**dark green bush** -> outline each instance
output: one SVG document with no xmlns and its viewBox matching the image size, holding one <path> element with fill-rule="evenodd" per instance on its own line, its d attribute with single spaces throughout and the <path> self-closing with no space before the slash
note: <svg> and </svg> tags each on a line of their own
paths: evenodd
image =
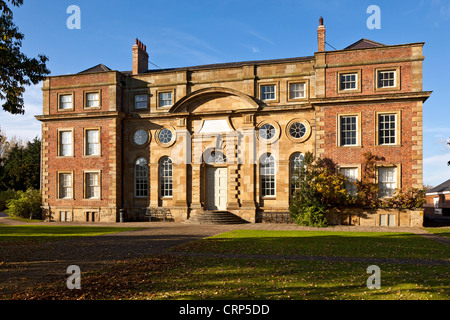
<svg viewBox="0 0 450 320">
<path fill-rule="evenodd" d="M 6 212 L 9 216 L 14 217 L 18 217 L 34 219 L 42 219 L 42 210 L 41 212 L 42 199 L 40 190 L 36 190 L 30 187 L 27 191 L 16 191 L 16 198 L 12 199 L 7 202 L 7 208 Z"/>
<path fill-rule="evenodd" d="M 4 211 L 6 209 L 6 205 L 8 201 L 15 198 L 16 196 L 16 192 L 13 190 L 8 190 L 4 191 L 1 191 L 0 194 L 0 212 Z"/>
</svg>

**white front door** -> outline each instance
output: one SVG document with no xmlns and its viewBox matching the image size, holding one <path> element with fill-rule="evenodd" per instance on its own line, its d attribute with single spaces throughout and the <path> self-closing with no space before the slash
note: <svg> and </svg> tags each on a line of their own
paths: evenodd
<svg viewBox="0 0 450 320">
<path fill-rule="evenodd" d="M 227 204 L 228 183 L 227 172 L 227 167 L 207 167 L 206 176 L 206 198 L 207 202 L 206 205 L 208 210 L 226 210 Z"/>
</svg>

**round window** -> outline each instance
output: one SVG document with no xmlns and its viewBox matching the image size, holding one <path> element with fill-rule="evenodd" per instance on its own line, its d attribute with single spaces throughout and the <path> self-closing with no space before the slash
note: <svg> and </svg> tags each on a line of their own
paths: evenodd
<svg viewBox="0 0 450 320">
<path fill-rule="evenodd" d="M 274 126 L 272 124 L 266 123 L 260 127 L 259 132 L 260 137 L 266 140 L 270 140 L 271 139 L 275 136 L 276 130 Z"/>
<path fill-rule="evenodd" d="M 289 133 L 291 137 L 295 139 L 299 139 L 305 136 L 307 129 L 305 125 L 301 122 L 295 122 L 293 123 L 292 123 L 289 129 Z"/>
<path fill-rule="evenodd" d="M 158 138 L 161 143 L 166 144 L 172 141 L 173 135 L 171 130 L 166 128 L 163 128 L 159 133 Z"/>
<path fill-rule="evenodd" d="M 141 129 L 136 131 L 133 138 L 134 142 L 138 145 L 142 145 L 146 143 L 148 138 L 148 133 L 144 130 Z"/>
</svg>

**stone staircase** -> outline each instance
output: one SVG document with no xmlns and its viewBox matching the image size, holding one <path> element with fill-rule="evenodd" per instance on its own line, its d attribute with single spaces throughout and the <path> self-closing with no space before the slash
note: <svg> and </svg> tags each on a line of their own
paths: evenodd
<svg viewBox="0 0 450 320">
<path fill-rule="evenodd" d="M 214 210 L 212 211 L 204 211 L 201 213 L 192 215 L 185 223 L 194 224 L 239 224 L 250 223 L 235 215 L 231 213 L 227 211 L 222 211 Z"/>
</svg>

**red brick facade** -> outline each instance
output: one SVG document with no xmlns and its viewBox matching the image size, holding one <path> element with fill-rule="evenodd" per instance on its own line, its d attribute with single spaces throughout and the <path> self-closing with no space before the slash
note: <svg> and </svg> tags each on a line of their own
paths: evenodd
<svg viewBox="0 0 450 320">
<path fill-rule="evenodd" d="M 329 157 L 342 167 L 361 166 L 363 153 L 369 151 L 386 159 L 380 166 L 391 166 L 397 169 L 396 188 L 422 187 L 422 104 L 431 93 L 422 90 L 422 43 L 387 46 L 364 39 L 343 50 L 325 51 L 325 28 L 322 24 L 318 30 L 318 52 L 310 57 L 222 64 L 184 68 L 148 71 L 146 46 L 137 40 L 133 48 L 133 71 L 117 72 L 100 65 L 78 74 L 48 77 L 44 83 L 43 115 L 36 117 L 42 121 L 42 192 L 45 210 L 51 220 L 92 221 L 118 221 L 120 208 L 127 210 L 129 219 L 138 219 L 148 207 L 165 207 L 171 209 L 176 220 L 182 221 L 211 207 L 211 193 L 207 173 L 214 167 L 227 169 L 223 173 L 227 183 L 224 208 L 254 223 L 258 213 L 264 211 L 286 211 L 289 204 L 291 164 L 294 156 L 309 151 L 320 157 Z M 272 191 L 265 190 L 259 159 L 265 154 L 275 155 L 276 172 Z M 395 122 L 395 142 L 385 145 L 379 143 L 381 115 L 392 115 Z M 349 115 L 357 120 L 355 145 L 342 146 L 341 118 Z M 195 161 L 210 149 L 232 158 L 255 159 L 251 161 L 211 164 Z M 261 128 L 268 123 L 276 134 L 262 146 Z M 302 138 L 295 138 L 290 132 L 294 123 L 303 125 Z M 160 135 L 163 128 L 172 135 L 172 143 L 164 143 Z M 185 156 L 190 151 L 188 163 L 178 163 L 174 157 L 181 153 Z M 167 172 L 163 171 L 162 160 L 169 158 L 174 160 Z M 385 77 L 393 77 L 387 88 L 377 83 Z M 134 142 L 139 129 L 145 135 L 141 144 Z M 93 131 L 93 141 L 89 140 L 87 131 Z M 170 174 L 170 180 L 164 180 L 166 173 Z M 346 80 L 350 87 L 344 90 Z M 140 160 L 145 165 L 137 167 Z M 89 154 L 90 146 L 95 154 Z"/>
</svg>

